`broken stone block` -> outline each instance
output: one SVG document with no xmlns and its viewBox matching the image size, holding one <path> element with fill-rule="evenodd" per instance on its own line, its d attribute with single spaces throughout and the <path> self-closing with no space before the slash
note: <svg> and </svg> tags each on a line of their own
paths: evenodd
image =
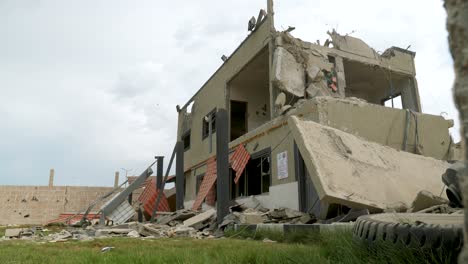
<svg viewBox="0 0 468 264">
<path fill-rule="evenodd" d="M 134 230 L 132 229 L 122 229 L 118 228 L 120 229 L 100 229 L 96 231 L 95 236 L 100 237 L 98 236 L 116 235 L 126 235 L 132 231 Z"/>
<path fill-rule="evenodd" d="M 259 213 L 253 212 L 249 212 L 251 213 L 241 213 L 239 216 L 239 220 L 241 224 L 257 224 L 264 223 L 265 219 L 263 215 Z"/>
<path fill-rule="evenodd" d="M 423 213 L 440 214 L 451 214 L 457 212 L 458 209 L 453 208 L 451 207 L 447 204 L 442 204 L 440 205 L 436 205 L 422 210 L 417 212 L 418 213 Z"/>
<path fill-rule="evenodd" d="M 326 32 L 330 35 L 333 44 L 335 48 L 355 54 L 370 58 L 376 58 L 380 56 L 368 45 L 360 39 L 347 35 L 344 36 L 339 34 L 334 30 L 331 32 Z"/>
<path fill-rule="evenodd" d="M 422 210 L 436 205 L 447 204 L 449 203 L 449 201 L 441 197 L 435 195 L 428 191 L 424 190 L 421 190 L 417 195 L 413 202 L 409 211 L 410 212 L 417 212 Z"/>
<path fill-rule="evenodd" d="M 401 213 L 406 212 L 408 211 L 408 207 L 405 203 L 401 202 L 397 203 L 395 203 L 388 206 L 384 211 L 386 213 Z"/>
<path fill-rule="evenodd" d="M 174 229 L 174 232 L 177 237 L 178 236 L 186 237 L 190 236 L 196 232 L 194 228 L 182 226 L 179 226 Z"/>
<path fill-rule="evenodd" d="M 169 224 L 170 222 L 177 221 L 183 221 L 188 219 L 196 215 L 196 213 L 190 210 L 182 209 L 184 210 L 179 210 L 170 215 L 166 215 L 158 218 L 157 224 Z"/>
<path fill-rule="evenodd" d="M 285 105 L 286 101 L 286 95 L 282 92 L 280 93 L 279 93 L 275 101 L 275 107 L 280 109 Z"/>
<path fill-rule="evenodd" d="M 299 217 L 297 223 L 304 224 L 311 224 L 316 222 L 317 220 L 317 218 L 312 216 L 309 214 L 304 214 L 303 216 Z"/>
<path fill-rule="evenodd" d="M 273 82 L 277 87 L 279 89 L 294 95 L 298 97 L 304 97 L 305 81 L 305 71 L 302 65 L 297 62 L 294 56 L 285 49 L 281 47 L 277 47 L 275 51 L 273 61 L 273 69 L 274 77 Z"/>
<path fill-rule="evenodd" d="M 275 219 L 291 219 L 300 217 L 304 215 L 304 213 L 292 209 L 286 208 L 280 208 L 272 210 L 268 213 L 269 217 Z"/>
<path fill-rule="evenodd" d="M 307 88 L 305 92 L 306 97 L 310 99 L 311 98 L 322 96 L 332 96 L 332 94 L 331 90 L 327 85 L 326 81 L 322 80 L 320 81 L 311 83 Z"/>
<path fill-rule="evenodd" d="M 145 225 L 140 225 L 138 230 L 139 234 L 146 237 L 151 237 L 149 236 L 156 237 L 160 237 L 164 235 L 165 230 L 169 228 L 168 226 L 151 224 L 143 224 Z"/>
<path fill-rule="evenodd" d="M 140 234 L 136 231 L 134 230 L 130 232 L 126 235 L 129 237 L 138 238 L 140 237 Z"/>
<path fill-rule="evenodd" d="M 57 235 L 56 239 L 58 240 L 63 239 L 68 239 L 73 237 L 73 235 L 69 232 L 65 230 L 63 230 Z"/>
<path fill-rule="evenodd" d="M 6 229 L 5 232 L 5 237 L 10 238 L 19 238 L 21 234 L 23 231 L 23 229 L 21 228 L 15 228 L 11 229 Z"/>
<path fill-rule="evenodd" d="M 317 75 L 321 72 L 320 68 L 314 65 L 309 65 L 306 70 L 307 76 L 309 80 L 314 81 L 317 77 Z"/>
<path fill-rule="evenodd" d="M 211 209 L 207 211 L 188 219 L 183 222 L 183 225 L 189 227 L 191 227 L 197 224 L 204 222 L 208 220 L 215 215 L 216 215 L 216 210 L 212 209 Z"/>
<path fill-rule="evenodd" d="M 275 243 L 278 241 L 274 241 L 267 238 L 264 238 L 263 241 L 265 243 Z"/>
</svg>

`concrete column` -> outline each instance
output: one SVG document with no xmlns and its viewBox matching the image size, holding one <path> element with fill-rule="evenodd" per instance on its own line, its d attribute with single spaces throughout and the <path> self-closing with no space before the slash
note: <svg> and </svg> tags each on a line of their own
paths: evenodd
<svg viewBox="0 0 468 264">
<path fill-rule="evenodd" d="M 184 149 L 183 142 L 179 141 L 178 141 L 176 145 L 176 210 L 184 209 L 184 180 L 185 182 L 184 175 Z"/>
<path fill-rule="evenodd" d="M 337 76 L 336 75 L 337 79 L 338 92 L 340 96 L 340 98 L 345 98 L 346 96 L 346 90 L 345 92 L 346 83 L 344 69 L 343 57 L 336 56 L 335 59 L 335 69 Z"/>
<path fill-rule="evenodd" d="M 271 28 L 274 29 L 274 5 L 273 0 L 267 0 L 267 12 L 270 17 L 271 21 Z"/>
<path fill-rule="evenodd" d="M 229 149 L 228 142 L 229 144 L 228 125 L 228 115 L 226 109 L 219 109 L 216 116 L 216 142 L 217 176 L 217 220 L 218 224 L 221 224 L 224 218 L 229 212 Z"/>
<path fill-rule="evenodd" d="M 50 168 L 49 183 L 49 187 L 53 187 L 54 183 L 54 178 L 55 172 L 53 168 L 51 170 Z"/>
<path fill-rule="evenodd" d="M 119 185 L 119 173 L 117 170 L 115 173 L 114 186 L 114 188 L 117 188 Z"/>
<path fill-rule="evenodd" d="M 159 191 L 162 187 L 163 177 L 163 170 L 164 156 L 158 156 L 156 157 L 157 161 L 157 165 L 156 178 L 156 187 Z"/>
</svg>

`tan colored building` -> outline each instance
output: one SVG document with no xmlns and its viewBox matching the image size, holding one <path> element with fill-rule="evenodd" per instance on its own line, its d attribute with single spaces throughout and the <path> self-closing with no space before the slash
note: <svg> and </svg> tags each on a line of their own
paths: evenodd
<svg viewBox="0 0 468 264">
<path fill-rule="evenodd" d="M 217 175 L 230 178 L 230 197 L 240 202 L 252 195 L 266 207 L 287 207 L 304 211 L 312 211 L 323 218 L 331 215 L 336 208 L 367 208 L 378 211 L 394 203 L 408 204 L 420 189 L 442 190 L 440 176 L 448 164 L 446 160 L 454 159 L 454 145 L 448 130 L 454 123 L 441 117 L 422 113 L 414 62 L 415 52 L 393 46 L 380 55 L 360 39 L 329 31 L 330 39 L 323 44 L 306 42 L 293 37 L 289 30 L 280 32 L 275 29 L 272 8 L 269 1 L 269 10 L 265 17 L 257 20 L 252 32 L 248 36 L 192 98 L 179 110 L 178 127 L 178 140 L 184 141 L 185 199 L 185 206 L 191 208 L 206 170 L 206 160 L 216 154 L 215 114 L 217 109 L 227 109 L 229 116 L 230 149 L 234 150 L 240 144 L 244 144 L 251 158 L 238 184 L 234 184 L 233 175 Z"/>
</svg>

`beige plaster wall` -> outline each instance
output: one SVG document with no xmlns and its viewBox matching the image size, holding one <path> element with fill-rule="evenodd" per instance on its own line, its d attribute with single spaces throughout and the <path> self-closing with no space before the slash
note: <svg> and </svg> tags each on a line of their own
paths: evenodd
<svg viewBox="0 0 468 264">
<path fill-rule="evenodd" d="M 304 115 L 309 119 L 320 123 L 352 134 L 377 143 L 391 147 L 398 150 L 402 150 L 404 139 L 404 134 L 406 123 L 406 110 L 394 109 L 377 105 L 369 104 L 362 101 L 354 100 L 346 100 L 321 97 L 314 100 L 306 101 L 302 107 L 297 111 L 297 114 Z M 419 149 L 422 155 L 442 160 L 448 158 L 450 145 L 449 122 L 442 117 L 427 114 L 415 113 L 418 128 L 419 144 Z M 407 138 L 407 151 L 415 153 L 414 149 L 416 141 L 415 130 L 416 132 L 416 122 L 414 116 L 410 114 Z"/>
<path fill-rule="evenodd" d="M 213 136 L 212 144 L 213 152 L 209 154 L 209 138 L 202 140 L 202 118 L 215 108 L 227 108 L 227 104 L 226 85 L 236 74 L 268 44 L 268 39 L 270 36 L 270 19 L 267 17 L 263 23 L 249 36 L 231 56 L 203 86 L 194 97 L 194 103 L 192 112 L 191 145 L 190 149 L 185 152 L 184 161 L 184 166 L 185 170 L 205 160 L 209 157 L 215 154 L 216 144 Z M 180 139 L 183 132 L 181 130 L 183 119 L 180 112 L 178 127 L 178 139 Z"/>
<path fill-rule="evenodd" d="M 58 217 L 62 213 L 74 213 L 87 208 L 90 203 L 96 199 L 113 190 L 113 187 L 82 187 L 60 186 L 53 187 L 43 186 L 0 186 L 0 225 L 15 224 L 43 224 Z M 95 205 L 95 211 L 98 211 L 102 204 Z"/>
</svg>

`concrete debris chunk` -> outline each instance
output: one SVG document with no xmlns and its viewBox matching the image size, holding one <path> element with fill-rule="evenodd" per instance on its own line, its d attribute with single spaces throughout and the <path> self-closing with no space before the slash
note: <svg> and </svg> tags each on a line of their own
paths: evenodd
<svg viewBox="0 0 468 264">
<path fill-rule="evenodd" d="M 66 239 L 71 238 L 74 236 L 71 233 L 65 230 L 63 230 L 58 234 L 57 239 Z"/>
<path fill-rule="evenodd" d="M 192 237 L 196 234 L 196 230 L 194 228 L 190 227 L 182 226 L 177 226 L 179 227 L 172 228 L 167 232 L 167 236 L 170 237 Z"/>
<path fill-rule="evenodd" d="M 304 97 L 305 81 L 305 71 L 302 65 L 297 62 L 294 56 L 285 49 L 280 47 L 278 47 L 275 52 L 273 60 L 273 68 L 274 78 L 273 82 L 277 88 L 283 91 L 298 97 Z"/>
<path fill-rule="evenodd" d="M 388 206 L 387 207 L 384 211 L 386 213 L 401 213 L 405 212 L 409 209 L 407 205 L 405 203 L 401 202 L 397 203 L 395 203 Z"/>
<path fill-rule="evenodd" d="M 216 210 L 212 209 L 211 209 L 207 211 L 188 219 L 183 222 L 183 225 L 189 227 L 191 227 L 197 224 L 203 223 L 216 215 Z"/>
<path fill-rule="evenodd" d="M 19 238 L 24 229 L 22 228 L 15 228 L 11 229 L 6 229 L 5 232 L 5 237 L 10 238 Z"/>
<path fill-rule="evenodd" d="M 265 219 L 266 220 L 263 214 L 255 212 L 247 212 L 245 213 L 241 213 L 239 216 L 239 222 L 242 224 L 255 224 L 264 223 Z"/>
<path fill-rule="evenodd" d="M 331 32 L 327 32 L 330 36 L 332 40 L 334 47 L 340 50 L 349 52 L 370 58 L 377 58 L 380 56 L 370 46 L 360 39 L 347 35 L 344 36 L 339 34 L 334 30 Z"/>
<path fill-rule="evenodd" d="M 140 234 L 136 231 L 134 230 L 130 232 L 126 235 L 129 237 L 138 238 L 140 237 Z"/>
<path fill-rule="evenodd" d="M 115 228 L 117 229 L 100 229 L 96 231 L 95 235 L 98 237 L 102 236 L 117 235 L 126 235 L 132 231 L 134 230 L 130 229 L 120 229 Z"/>
<path fill-rule="evenodd" d="M 460 209 L 451 207 L 447 204 L 442 204 L 440 205 L 435 205 L 417 212 L 418 213 L 422 213 L 439 214 L 450 214 L 455 213 Z"/>
<path fill-rule="evenodd" d="M 365 215 L 369 215 L 370 213 L 368 209 L 351 209 L 346 215 L 342 215 L 335 217 L 331 219 L 326 220 L 325 223 L 330 224 L 332 223 L 347 222 L 355 221 L 358 217 Z"/>
<path fill-rule="evenodd" d="M 416 196 L 416 197 L 413 202 L 409 211 L 410 212 L 417 212 L 430 207 L 443 204 L 447 204 L 450 202 L 449 201 L 441 197 L 435 195 L 428 191 L 424 190 L 421 190 Z"/>
<path fill-rule="evenodd" d="M 274 241 L 270 239 L 266 238 L 262 240 L 264 241 L 262 242 L 269 243 L 275 243 L 278 241 Z"/>
<path fill-rule="evenodd" d="M 318 76 L 321 71 L 320 68 L 314 65 L 309 65 L 306 70 L 307 75 L 308 79 L 312 81 L 316 81 L 317 76 Z"/>
<path fill-rule="evenodd" d="M 280 220 L 284 220 L 302 217 L 305 214 L 303 213 L 292 209 L 286 208 L 280 208 L 270 211 L 268 214 L 270 218 Z"/>
<path fill-rule="evenodd" d="M 157 223 L 160 224 L 167 224 L 173 221 L 184 221 L 195 216 L 197 214 L 193 211 L 189 210 L 182 209 L 184 210 L 179 210 L 170 215 L 163 216 L 158 219 Z"/>
</svg>

